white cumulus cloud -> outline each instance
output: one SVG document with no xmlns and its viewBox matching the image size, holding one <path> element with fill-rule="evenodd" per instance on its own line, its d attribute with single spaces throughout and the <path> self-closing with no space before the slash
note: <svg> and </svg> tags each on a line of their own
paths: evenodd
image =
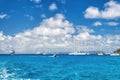
<svg viewBox="0 0 120 80">
<path fill-rule="evenodd" d="M 91 6 L 86 9 L 84 17 L 85 15 L 85 18 L 97 18 L 110 19 L 120 18 L 120 3 L 116 2 L 118 1 L 111 0 L 110 1 L 104 4 L 104 10 L 101 10 L 97 7 L 95 7 Z"/>
<path fill-rule="evenodd" d="M 98 8 L 96 7 L 94 7 L 90 6 L 90 7 L 86 9 L 85 13 L 84 17 L 85 15 L 85 18 L 99 18 L 100 17 L 100 13 Z"/>
<path fill-rule="evenodd" d="M 47 18 L 48 19 L 43 19 L 43 20 L 40 24 L 40 25 L 36 27 L 31 30 L 27 30 L 19 33 L 14 36 L 6 35 L 3 34 L 3 32 L 0 32 L 0 53 L 9 53 L 10 50 L 13 49 L 17 52 L 15 53 L 35 53 L 39 51 L 39 52 L 48 53 L 62 53 L 78 51 L 88 51 L 99 50 L 108 51 L 112 51 L 120 47 L 120 35 L 103 35 L 105 36 L 99 35 L 94 35 L 95 31 L 85 26 L 78 26 L 77 29 L 75 29 L 74 24 L 71 23 L 67 20 L 65 18 L 63 14 L 57 14 L 53 17 Z"/>
</svg>

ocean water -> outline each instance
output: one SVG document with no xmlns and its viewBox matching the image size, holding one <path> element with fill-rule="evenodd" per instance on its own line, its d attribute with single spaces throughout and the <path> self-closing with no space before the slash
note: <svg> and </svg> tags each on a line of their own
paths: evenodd
<svg viewBox="0 0 120 80">
<path fill-rule="evenodd" d="M 37 80 L 120 80 L 120 58 L 119 56 L 115 57 L 107 56 L 76 56 L 62 55 L 58 55 L 55 59 L 54 57 L 50 57 L 50 55 L 12 55 L 0 55 L 0 80 Z"/>
</svg>

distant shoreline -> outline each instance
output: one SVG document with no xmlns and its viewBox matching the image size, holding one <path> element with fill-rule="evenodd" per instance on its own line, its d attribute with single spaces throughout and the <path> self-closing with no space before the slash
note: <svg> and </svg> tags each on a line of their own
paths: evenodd
<svg viewBox="0 0 120 80">
<path fill-rule="evenodd" d="M 15 55 L 7 54 L 0 54 L 0 56 L 33 56 L 31 55 L 36 56 L 50 56 L 54 54 L 13 54 Z M 57 56 L 65 56 L 63 55 L 70 56 L 120 56 L 120 55 L 113 55 L 107 54 L 101 55 L 95 54 L 83 55 L 72 55 L 65 53 L 67 54 L 57 54 Z"/>
</svg>

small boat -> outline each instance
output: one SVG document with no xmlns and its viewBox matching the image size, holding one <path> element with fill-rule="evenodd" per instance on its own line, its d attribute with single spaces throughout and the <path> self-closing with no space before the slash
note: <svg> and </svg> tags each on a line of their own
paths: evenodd
<svg viewBox="0 0 120 80">
<path fill-rule="evenodd" d="M 15 53 L 15 50 L 11 50 L 10 53 L 12 55 L 16 54 Z"/>
<path fill-rule="evenodd" d="M 69 55 L 87 55 L 87 53 L 83 52 L 72 52 L 74 53 L 69 53 Z"/>
<path fill-rule="evenodd" d="M 96 55 L 100 55 L 100 56 L 105 54 L 102 53 L 100 53 Z"/>
<path fill-rule="evenodd" d="M 109 55 L 111 56 L 120 56 L 120 54 L 116 53 L 112 53 L 112 54 Z"/>
<path fill-rule="evenodd" d="M 56 56 L 58 55 L 54 54 L 50 57 L 58 57 Z"/>
</svg>

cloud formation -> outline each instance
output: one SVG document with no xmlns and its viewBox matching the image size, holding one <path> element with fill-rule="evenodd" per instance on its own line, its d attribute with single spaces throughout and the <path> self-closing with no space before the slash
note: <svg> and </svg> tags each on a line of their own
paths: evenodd
<svg viewBox="0 0 120 80">
<path fill-rule="evenodd" d="M 46 18 L 46 15 L 45 14 L 41 14 L 41 18 Z"/>
<path fill-rule="evenodd" d="M 84 17 L 87 18 L 98 18 L 107 19 L 111 19 L 120 18 L 120 3 L 116 2 L 118 1 L 111 0 L 110 1 L 104 4 L 104 10 L 100 10 L 98 7 L 91 6 L 86 9 Z"/>
<path fill-rule="evenodd" d="M 53 3 L 49 6 L 49 10 L 53 11 L 56 10 L 57 10 L 57 5 L 54 3 Z"/>
<path fill-rule="evenodd" d="M 97 26 L 95 27 L 100 26 L 103 24 L 101 22 L 97 21 L 93 23 L 93 26 Z"/>
<path fill-rule="evenodd" d="M 29 0 L 37 4 L 39 4 L 41 1 L 42 0 Z"/>
<path fill-rule="evenodd" d="M 108 22 L 107 25 L 112 26 L 118 26 L 120 24 L 117 22 Z"/>
<path fill-rule="evenodd" d="M 95 31 L 91 29 L 87 28 L 87 26 L 81 26 L 79 25 L 75 27 L 75 25 L 71 23 L 67 20 L 65 18 L 63 14 L 57 14 L 53 17 L 51 17 L 47 19 L 43 19 L 43 20 L 38 27 L 36 27 L 31 30 L 27 30 L 23 32 L 19 33 L 14 36 L 4 35 L 3 32 L 0 32 L 0 53 L 7 53 L 12 49 L 13 49 L 17 52 L 15 53 L 34 53 L 38 52 L 49 53 L 62 53 L 80 51 L 87 51 L 98 50 L 111 51 L 119 47 L 120 45 L 120 35 L 103 35 L 105 36 L 99 35 L 94 35 Z"/>
<path fill-rule="evenodd" d="M 6 16 L 7 18 L 7 14 L 0 14 L 0 19 L 4 19 Z"/>
</svg>

